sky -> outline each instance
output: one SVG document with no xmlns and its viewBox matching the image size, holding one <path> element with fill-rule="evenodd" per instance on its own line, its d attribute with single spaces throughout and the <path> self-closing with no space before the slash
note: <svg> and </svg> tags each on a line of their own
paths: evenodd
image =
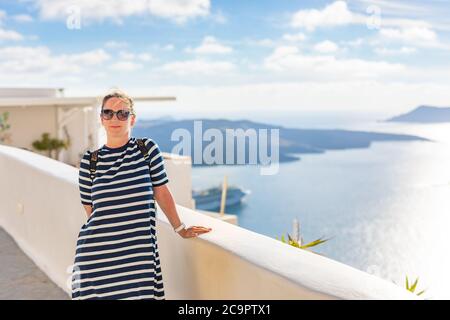
<svg viewBox="0 0 450 320">
<path fill-rule="evenodd" d="M 0 87 L 64 87 L 67 96 L 101 95 L 113 87 L 118 87 L 133 95 L 175 96 L 177 100 L 165 106 L 179 110 L 212 114 L 226 110 L 230 112 L 354 112 L 395 114 L 408 111 L 421 104 L 450 106 L 450 19 L 450 2 L 439 0 L 422 1 L 384 0 L 312 1 L 270 0 L 136 0 L 132 1 L 114 0 L 0 0 Z"/>
</svg>

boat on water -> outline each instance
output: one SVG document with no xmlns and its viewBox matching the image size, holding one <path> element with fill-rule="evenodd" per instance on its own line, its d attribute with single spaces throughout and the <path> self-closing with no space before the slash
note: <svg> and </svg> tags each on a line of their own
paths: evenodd
<svg viewBox="0 0 450 320">
<path fill-rule="evenodd" d="M 214 211 L 220 210 L 220 207 L 222 195 L 222 187 L 213 187 L 203 190 L 192 190 L 192 196 L 195 201 L 196 208 L 203 210 L 207 210 Z M 225 206 L 226 208 L 238 205 L 242 202 L 246 195 L 250 194 L 250 190 L 245 190 L 239 187 L 233 186 L 229 186 L 226 191 L 226 197 Z"/>
</svg>

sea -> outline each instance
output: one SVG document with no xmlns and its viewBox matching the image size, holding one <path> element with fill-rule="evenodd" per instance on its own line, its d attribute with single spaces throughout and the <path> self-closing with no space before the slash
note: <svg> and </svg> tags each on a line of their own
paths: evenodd
<svg viewBox="0 0 450 320">
<path fill-rule="evenodd" d="M 201 189 L 221 185 L 225 175 L 229 184 L 251 191 L 241 205 L 227 208 L 226 213 L 237 215 L 239 226 L 275 239 L 282 236 L 293 235 L 293 219 L 299 220 L 301 238 L 305 243 L 321 238 L 327 241 L 310 249 L 325 256 L 405 287 L 406 276 L 412 282 L 418 278 L 417 292 L 425 290 L 422 296 L 426 299 L 450 299 L 450 123 L 432 124 L 414 124 L 383 122 L 389 115 L 385 113 L 317 112 L 226 114 L 229 120 L 243 119 L 295 128 L 342 129 L 411 134 L 427 138 L 433 141 L 376 142 L 367 148 L 326 151 L 322 154 L 298 154 L 300 161 L 281 163 L 276 175 L 262 175 L 260 166 L 221 166 L 193 168 L 193 189 Z M 204 115 L 187 115 L 183 118 L 209 118 Z"/>
</svg>

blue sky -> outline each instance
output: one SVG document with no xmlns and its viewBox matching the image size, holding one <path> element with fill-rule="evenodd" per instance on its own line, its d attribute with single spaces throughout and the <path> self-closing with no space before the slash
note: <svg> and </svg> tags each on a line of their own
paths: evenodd
<svg viewBox="0 0 450 320">
<path fill-rule="evenodd" d="M 68 95 L 99 95 L 115 85 L 136 95 L 175 95 L 178 100 L 172 107 L 193 111 L 213 113 L 218 110 L 243 111 L 319 111 L 402 112 L 421 104 L 450 105 L 449 81 L 450 25 L 449 21 L 450 5 L 444 1 L 362 0 L 334 1 L 250 0 L 244 1 L 174 0 L 92 0 L 88 1 L 58 0 L 0 0 L 0 86 L 65 87 Z"/>
</svg>

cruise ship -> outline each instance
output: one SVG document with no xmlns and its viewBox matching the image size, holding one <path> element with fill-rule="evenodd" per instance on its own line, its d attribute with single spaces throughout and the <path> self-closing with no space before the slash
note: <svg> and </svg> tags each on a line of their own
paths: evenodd
<svg viewBox="0 0 450 320">
<path fill-rule="evenodd" d="M 213 187 L 203 190 L 192 190 L 192 197 L 195 201 L 196 208 L 204 210 L 219 211 L 220 207 L 222 195 L 222 187 Z M 229 186 L 227 189 L 225 207 L 239 205 L 246 196 L 246 195 L 250 194 L 250 190 L 245 190 L 239 187 L 233 186 Z"/>
</svg>

